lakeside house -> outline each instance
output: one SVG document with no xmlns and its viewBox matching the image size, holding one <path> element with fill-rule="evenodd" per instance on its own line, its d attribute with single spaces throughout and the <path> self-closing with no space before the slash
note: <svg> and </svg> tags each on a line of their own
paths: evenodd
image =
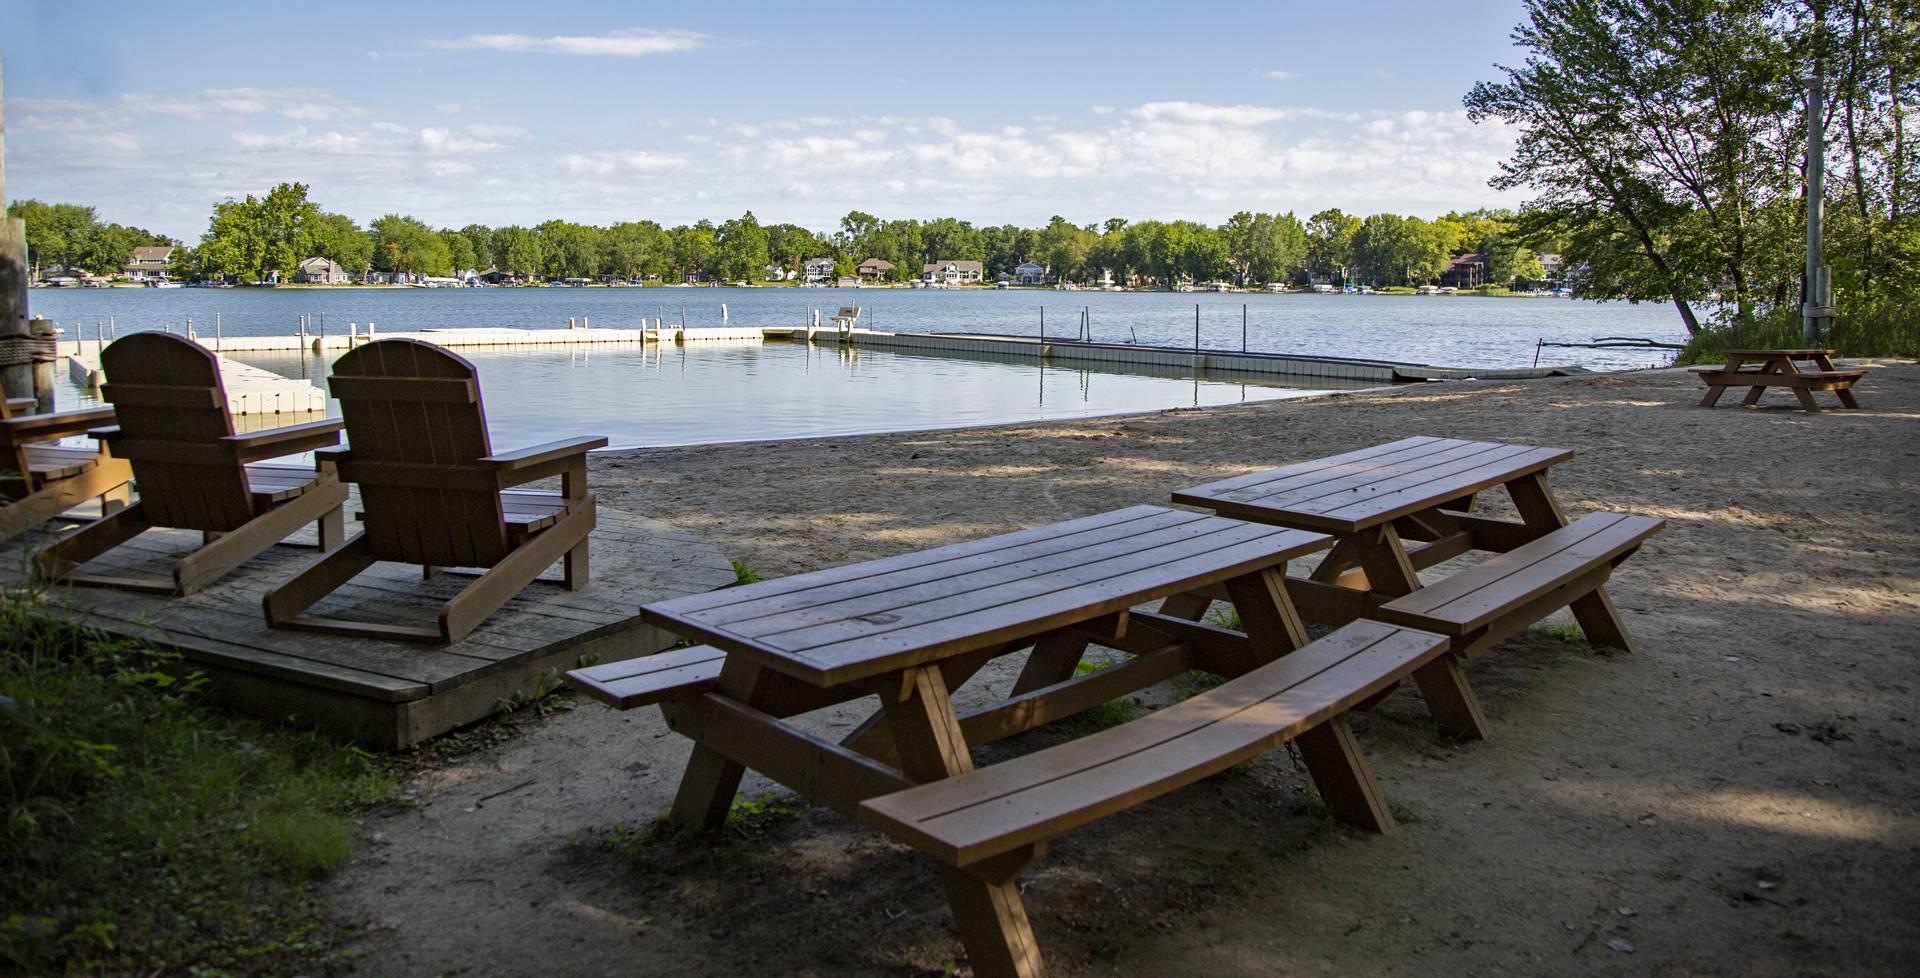
<svg viewBox="0 0 1920 978">
<path fill-rule="evenodd" d="M 855 275 L 840 276 L 837 280 L 836 286 L 840 288 L 859 288 L 863 286 L 863 280 Z"/>
<path fill-rule="evenodd" d="M 894 263 L 883 259 L 870 258 L 863 261 L 856 266 L 855 273 L 861 280 L 870 282 L 883 280 L 887 274 L 896 267 Z"/>
<path fill-rule="evenodd" d="M 143 281 L 164 279 L 168 263 L 177 246 L 141 246 L 135 248 L 124 270 L 126 277 Z"/>
<path fill-rule="evenodd" d="M 351 277 L 342 266 L 329 259 L 317 256 L 304 259 L 299 262 L 292 280 L 297 283 L 318 284 L 349 284 Z"/>
<path fill-rule="evenodd" d="M 1556 253 L 1542 253 L 1537 256 L 1543 270 L 1543 283 L 1553 288 L 1563 288 L 1563 275 L 1565 270 L 1563 256 Z"/>
<path fill-rule="evenodd" d="M 803 280 L 808 283 L 813 283 L 832 280 L 835 276 L 835 261 L 831 258 L 817 258 L 806 261 L 803 267 Z"/>
<path fill-rule="evenodd" d="M 1488 282 L 1488 263 L 1485 255 L 1480 253 L 1470 253 L 1452 258 L 1447 270 L 1442 273 L 1438 281 L 1441 286 L 1459 289 L 1474 289 Z"/>
<path fill-rule="evenodd" d="M 1044 285 L 1048 271 L 1048 266 L 1042 263 L 1027 261 L 1016 266 L 1012 274 L 1012 283 L 1016 285 Z"/>
<path fill-rule="evenodd" d="M 923 264 L 922 280 L 926 283 L 945 285 L 951 287 L 969 284 L 981 284 L 984 279 L 984 266 L 982 262 L 971 260 L 949 260 Z"/>
</svg>

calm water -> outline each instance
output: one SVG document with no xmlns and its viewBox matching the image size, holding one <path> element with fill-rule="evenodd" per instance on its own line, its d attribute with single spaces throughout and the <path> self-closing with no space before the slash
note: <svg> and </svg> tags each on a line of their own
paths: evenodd
<svg viewBox="0 0 1920 978">
<path fill-rule="evenodd" d="M 212 336 L 216 312 L 224 336 L 292 335 L 302 314 L 323 317 L 330 335 L 373 321 L 381 332 L 480 326 L 565 329 L 569 315 L 603 328 L 637 328 L 645 317 L 704 327 L 732 326 L 799 326 L 813 308 L 830 316 L 841 304 L 864 306 L 873 329 L 1039 335 L 1043 311 L 1047 336 L 1077 335 L 1085 309 L 1094 340 L 1192 346 L 1197 304 L 1202 347 L 1240 350 L 1245 306 L 1245 345 L 1249 350 L 1371 358 L 1463 367 L 1527 366 L 1535 355 L 1535 341 L 1584 342 L 1600 336 L 1634 336 L 1682 343 L 1683 330 L 1670 307 L 1551 300 L 1459 297 L 909 290 L 551 288 L 547 289 L 32 290 L 31 310 L 65 328 L 64 339 L 94 338 L 97 324 L 111 317 L 117 333 L 170 326 Z M 1294 396 L 1328 387 L 1154 376 L 1012 363 L 770 343 L 640 350 L 460 351 L 481 367 L 490 428 L 502 449 L 568 434 L 606 434 L 616 446 L 671 445 L 952 427 L 1144 411 Z M 1666 360 L 1658 352 L 1547 349 L 1539 362 L 1616 369 Z M 245 361 L 291 376 L 325 376 L 321 358 L 291 354 L 245 355 Z M 67 386 L 60 406 L 82 403 L 85 395 Z"/>
</svg>

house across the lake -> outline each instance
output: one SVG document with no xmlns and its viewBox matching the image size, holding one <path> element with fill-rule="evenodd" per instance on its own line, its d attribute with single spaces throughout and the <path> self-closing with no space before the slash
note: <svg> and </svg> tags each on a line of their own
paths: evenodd
<svg viewBox="0 0 1920 978">
<path fill-rule="evenodd" d="M 810 283 L 824 281 L 831 281 L 834 277 L 835 261 L 831 258 L 816 258 L 805 262 L 803 269 L 803 281 Z"/>
<path fill-rule="evenodd" d="M 1448 269 L 1441 274 L 1439 281 L 1441 286 L 1463 289 L 1473 289 L 1487 283 L 1488 265 L 1485 254 L 1471 253 L 1452 258 Z"/>
<path fill-rule="evenodd" d="M 1012 284 L 1019 285 L 1044 285 L 1049 267 L 1042 263 L 1027 261 L 1015 267 L 1012 276 Z"/>
<path fill-rule="evenodd" d="M 895 268 L 895 264 L 887 260 L 875 258 L 870 258 L 863 261 L 856 267 L 855 271 L 859 278 L 869 282 L 883 280 L 889 272 Z"/>
<path fill-rule="evenodd" d="M 177 246 L 143 246 L 135 248 L 124 270 L 127 277 L 139 280 L 155 280 L 164 278 L 168 262 Z"/>
<path fill-rule="evenodd" d="M 980 284 L 984 278 L 984 266 L 982 262 L 970 260 L 950 260 L 924 264 L 922 278 L 925 283 L 952 286 L 971 284 Z"/>
<path fill-rule="evenodd" d="M 291 279 L 297 283 L 320 284 L 348 284 L 352 279 L 342 266 L 329 259 L 315 256 L 298 262 L 297 270 Z"/>
</svg>

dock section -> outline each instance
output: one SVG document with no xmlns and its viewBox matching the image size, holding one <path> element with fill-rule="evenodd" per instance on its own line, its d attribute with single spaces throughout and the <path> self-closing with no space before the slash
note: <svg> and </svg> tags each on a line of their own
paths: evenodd
<svg viewBox="0 0 1920 978">
<path fill-rule="evenodd" d="M 601 507 L 591 539 L 592 573 L 588 587 L 570 593 L 560 584 L 557 564 L 458 644 L 439 646 L 267 628 L 261 605 L 264 592 L 288 579 L 316 555 L 311 526 L 286 544 L 276 545 L 208 589 L 186 597 L 166 597 L 87 587 L 52 587 L 43 592 L 46 608 L 97 629 L 176 650 L 208 677 L 212 696 L 233 708 L 269 718 L 323 728 L 380 748 L 402 748 L 483 718 L 508 701 L 530 698 L 564 672 L 583 664 L 612 662 L 669 649 L 678 638 L 639 621 L 643 603 L 712 590 L 736 581 L 732 565 L 716 548 L 696 536 L 629 513 Z M 416 566 L 380 563 L 315 607 L 329 616 L 389 624 L 430 624 L 440 606 L 474 579 L 454 571 L 424 582 Z M 149 530 L 88 565 L 98 571 L 163 577 L 174 560 L 202 544 L 198 532 Z M 0 546 L 0 582 L 18 583 L 24 564 L 21 537 Z M 346 503 L 349 515 L 359 509 L 356 497 Z"/>
</svg>

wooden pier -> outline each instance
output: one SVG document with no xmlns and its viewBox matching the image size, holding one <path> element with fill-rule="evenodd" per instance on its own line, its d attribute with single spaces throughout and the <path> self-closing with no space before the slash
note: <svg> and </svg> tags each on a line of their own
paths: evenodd
<svg viewBox="0 0 1920 978">
<path fill-rule="evenodd" d="M 384 749 L 403 748 L 487 716 L 504 701 L 532 696 L 550 669 L 557 675 L 586 662 L 611 662 L 664 650 L 677 638 L 638 621 L 640 604 L 711 590 L 736 580 L 730 562 L 714 547 L 690 534 L 629 513 L 602 508 L 592 538 L 592 579 L 587 589 L 568 593 L 559 582 L 557 565 L 462 641 L 445 647 L 268 629 L 261 607 L 262 595 L 315 556 L 313 530 L 269 550 L 207 590 L 185 597 L 162 597 L 89 587 L 54 587 L 41 596 L 49 608 L 94 628 L 177 650 L 208 676 L 214 698 L 246 713 L 323 728 Z M 422 581 L 417 567 L 381 563 L 315 607 L 327 615 L 389 624 L 430 622 L 439 606 L 473 579 L 455 572 Z M 103 572 L 163 576 L 173 560 L 201 544 L 199 533 L 151 530 L 89 565 Z M 18 537 L 0 549 L 0 581 L 17 586 L 25 562 Z M 348 500 L 348 513 L 357 512 L 357 499 Z"/>
</svg>

